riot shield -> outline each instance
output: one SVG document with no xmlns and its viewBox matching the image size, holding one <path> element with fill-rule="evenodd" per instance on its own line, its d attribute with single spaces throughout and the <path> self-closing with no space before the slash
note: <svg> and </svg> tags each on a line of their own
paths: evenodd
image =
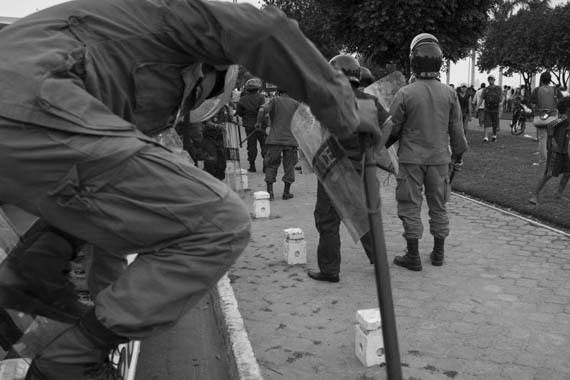
<svg viewBox="0 0 570 380">
<path fill-rule="evenodd" d="M 301 104 L 293 116 L 291 122 L 291 130 L 297 141 L 300 149 L 320 181 L 334 205 L 337 212 L 355 242 L 359 240 L 369 229 L 365 200 L 363 182 L 349 160 L 337 139 L 324 128 L 320 124 L 311 113 L 307 105 Z"/>
<path fill-rule="evenodd" d="M 244 182 L 244 178 L 247 178 L 245 170 L 241 168 L 239 152 L 240 141 L 239 128 L 238 124 L 231 122 L 224 122 L 224 142 L 226 157 L 226 176 L 225 178 L 228 185 L 232 190 L 237 192 L 245 190 L 247 186 Z"/>
<path fill-rule="evenodd" d="M 389 111 L 395 95 L 398 90 L 407 84 L 406 80 L 403 74 L 398 71 L 394 71 L 368 86 L 364 90 L 364 92 L 375 96 L 383 107 L 388 111 Z M 398 145 L 398 141 L 385 150 L 383 149 L 379 152 L 375 152 L 375 157 L 377 165 L 381 168 L 391 173 L 398 174 L 398 159 L 397 155 Z"/>
</svg>

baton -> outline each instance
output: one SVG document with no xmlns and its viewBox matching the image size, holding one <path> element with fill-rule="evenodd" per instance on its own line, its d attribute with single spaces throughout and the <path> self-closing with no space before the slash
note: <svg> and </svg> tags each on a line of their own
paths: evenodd
<svg viewBox="0 0 570 380">
<path fill-rule="evenodd" d="M 238 122 L 237 124 L 236 122 L 238 133 L 239 146 L 240 148 L 242 147 L 241 134 L 241 128 Z"/>
<path fill-rule="evenodd" d="M 244 139 L 240 141 L 240 148 L 244 142 L 255 133 L 256 133 L 258 129 L 257 128 L 255 129 L 247 135 Z"/>
<path fill-rule="evenodd" d="M 368 217 L 371 237 L 373 245 L 375 261 L 374 266 L 381 318 L 383 339 L 385 348 L 387 380 L 402 380 L 402 376 L 397 334 L 397 329 L 394 309 L 386 247 L 382 218 L 380 193 L 376 183 L 376 164 L 374 158 L 374 149 L 371 143 L 371 137 L 367 134 L 360 136 L 361 150 L 364 149 L 365 163 L 364 179 L 366 203 L 368 211 Z"/>
</svg>

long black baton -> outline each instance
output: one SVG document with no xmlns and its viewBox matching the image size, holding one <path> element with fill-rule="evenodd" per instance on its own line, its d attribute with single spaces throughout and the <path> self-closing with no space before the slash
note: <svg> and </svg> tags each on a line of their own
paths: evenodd
<svg viewBox="0 0 570 380">
<path fill-rule="evenodd" d="M 368 211 L 368 217 L 370 228 L 370 234 L 373 245 L 375 261 L 374 266 L 382 328 L 386 360 L 387 380 L 402 380 L 400 357 L 395 316 L 386 247 L 382 218 L 380 193 L 377 184 L 376 171 L 377 167 L 374 158 L 374 150 L 372 146 L 370 136 L 366 135 L 360 139 L 365 155 L 365 164 L 364 179 L 366 203 Z"/>
<path fill-rule="evenodd" d="M 242 146 L 243 142 L 247 141 L 247 139 L 253 135 L 253 134 L 257 132 L 258 129 L 257 128 L 255 129 L 247 135 L 244 139 L 240 141 L 240 147 Z"/>
</svg>

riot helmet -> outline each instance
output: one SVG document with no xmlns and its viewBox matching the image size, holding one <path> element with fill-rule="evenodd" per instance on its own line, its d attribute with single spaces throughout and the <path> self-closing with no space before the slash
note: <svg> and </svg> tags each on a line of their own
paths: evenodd
<svg viewBox="0 0 570 380">
<path fill-rule="evenodd" d="M 247 79 L 245 86 L 246 91 L 256 91 L 260 89 L 261 89 L 262 84 L 260 79 L 258 78 L 252 78 L 248 80 Z"/>
<path fill-rule="evenodd" d="M 333 68 L 342 72 L 348 79 L 353 86 L 358 86 L 360 82 L 360 65 L 358 61 L 353 57 L 349 55 L 341 55 L 343 54 L 334 57 L 328 62 Z"/>
<path fill-rule="evenodd" d="M 425 79 L 435 78 L 439 76 L 440 69 L 443 63 L 443 54 L 437 38 L 431 34 L 427 33 L 422 33 L 415 36 L 410 45 L 410 60 L 411 70 L 415 77 Z"/>
<path fill-rule="evenodd" d="M 375 82 L 375 79 L 372 73 L 369 69 L 365 67 L 361 67 L 360 70 L 360 86 L 362 87 L 366 87 Z"/>
</svg>

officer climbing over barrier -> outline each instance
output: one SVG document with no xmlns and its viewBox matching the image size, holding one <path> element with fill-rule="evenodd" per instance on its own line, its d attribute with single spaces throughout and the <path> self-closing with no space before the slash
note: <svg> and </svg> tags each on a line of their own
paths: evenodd
<svg viewBox="0 0 570 380">
<path fill-rule="evenodd" d="M 0 32 L 0 148 L 0 202 L 15 205 L 41 218 L 19 246 L 0 266 L 0 306 L 62 321 L 64 326 L 58 336 L 33 359 L 26 380 L 106 380 L 118 377 L 107 361 L 109 351 L 121 342 L 147 338 L 170 328 L 210 290 L 244 250 L 251 234 L 248 209 L 236 193 L 153 138 L 165 128 L 179 109 L 190 114 L 190 122 L 200 122 L 201 107 L 207 105 L 211 111 L 225 102 L 209 100 L 232 91 L 238 70 L 231 64 L 240 64 L 258 76 L 287 90 L 293 97 L 308 104 L 314 114 L 330 132 L 344 139 L 357 131 L 371 133 L 377 145 L 381 135 L 377 120 L 358 109 L 348 79 L 334 70 L 298 28 L 297 23 L 272 6 L 262 11 L 248 4 L 186 0 L 168 2 L 148 0 L 74 0 L 40 11 L 9 25 Z M 98 294 L 91 309 L 82 308 L 61 272 L 84 241 L 121 260 L 131 253 L 139 253 L 131 265 Z M 12 335 L 2 337 L 5 344 L 16 344 Z"/>
</svg>

